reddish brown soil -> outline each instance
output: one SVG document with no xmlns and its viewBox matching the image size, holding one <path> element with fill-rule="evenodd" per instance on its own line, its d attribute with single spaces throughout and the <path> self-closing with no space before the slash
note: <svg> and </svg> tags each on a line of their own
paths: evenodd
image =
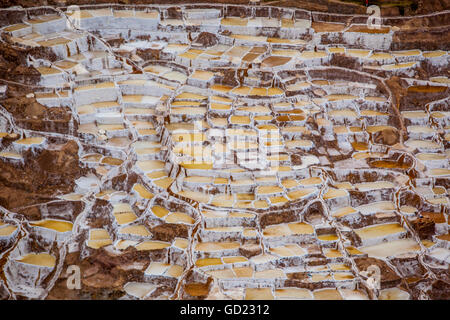
<svg viewBox="0 0 450 320">
<path fill-rule="evenodd" d="M 194 45 L 200 45 L 204 47 L 209 47 L 217 44 L 218 43 L 218 39 L 214 34 L 207 32 L 201 32 L 197 37 L 194 42 Z"/>
<path fill-rule="evenodd" d="M 366 9 L 361 0 L 361 4 L 352 3 L 334 0 L 305 0 L 301 1 L 295 0 L 283 0 L 279 1 L 271 1 L 266 4 L 262 1 L 262 5 L 267 5 L 285 7 L 297 8 L 314 11 L 334 13 L 357 14 L 366 14 Z M 74 5 L 105 4 L 109 3 L 126 4 L 134 5 L 135 4 L 186 4 L 186 1 L 180 0 L 3 0 L 0 7 L 9 7 L 19 5 L 26 8 L 47 5 L 65 6 Z M 417 10 L 412 10 L 408 5 L 402 10 L 396 7 L 382 6 L 382 16 L 388 16 L 409 15 L 422 14 L 445 10 L 450 7 L 450 0 L 417 0 Z M 249 4 L 249 0 L 200 0 L 196 1 L 189 1 L 193 3 L 218 4 L 240 4 L 245 5 Z"/>
<path fill-rule="evenodd" d="M 397 129 L 392 129 L 388 128 L 380 131 L 375 134 L 374 135 L 374 139 L 375 143 L 381 143 L 387 145 L 393 145 L 399 142 L 399 134 Z"/>
<path fill-rule="evenodd" d="M 369 266 L 374 265 L 379 266 L 381 273 L 381 287 L 387 286 L 390 287 L 396 284 L 396 283 L 400 283 L 401 279 L 384 261 L 374 258 L 356 258 L 355 262 L 357 266 L 360 271 L 366 271 Z"/>
<path fill-rule="evenodd" d="M 154 239 L 158 240 L 171 242 L 176 238 L 178 237 L 183 238 L 188 238 L 188 228 L 186 225 L 176 224 L 164 224 L 156 226 L 155 227 L 151 229 Z"/>
<path fill-rule="evenodd" d="M 23 128 L 38 131 L 45 131 L 63 133 L 68 133 L 68 124 L 71 119 L 71 113 L 70 108 L 60 107 L 48 108 L 38 103 L 34 97 L 27 98 L 25 95 L 34 91 L 32 87 L 8 85 L 7 98 L 0 101 L 0 102 L 5 109 L 14 116 L 17 125 Z"/>
<path fill-rule="evenodd" d="M 431 237 L 435 232 L 435 223 L 430 219 L 426 217 L 422 218 L 419 218 L 412 221 L 412 225 L 415 230 L 418 234 L 421 239 L 430 239 L 431 241 Z"/>
<path fill-rule="evenodd" d="M 19 82 L 26 84 L 36 84 L 40 78 L 40 73 L 33 67 L 27 67 L 27 56 L 30 55 L 36 58 L 40 58 L 47 59 L 54 62 L 57 59 L 55 54 L 47 48 L 25 48 L 14 46 L 10 42 L 8 37 L 4 36 L 4 42 L 0 42 L 0 79 L 2 79 Z"/>
<path fill-rule="evenodd" d="M 46 298 L 50 300 L 65 298 L 63 299 L 117 299 L 126 293 L 121 289 L 124 284 L 129 281 L 140 281 L 141 276 L 137 270 L 131 268 L 127 270 L 129 265 L 134 263 L 138 265 L 141 263 L 143 268 L 148 266 L 144 263 L 148 260 L 148 257 L 138 254 L 135 249 L 128 248 L 124 253 L 119 256 L 114 256 L 103 249 L 95 250 L 92 255 L 83 259 L 79 256 L 79 252 L 68 254 L 65 259 L 63 270 L 67 270 L 68 266 L 75 264 L 80 267 L 81 281 L 82 290 L 71 290 L 67 288 L 67 276 L 64 271 Z"/>
<path fill-rule="evenodd" d="M 5 162 L 0 162 L 0 205 L 8 209 L 12 209 L 35 204 L 43 202 L 47 202 L 59 193 L 69 193 L 73 191 L 73 185 L 75 180 L 82 175 L 83 171 L 79 166 L 78 155 L 78 146 L 74 141 L 70 141 L 65 144 L 56 146 L 51 149 L 44 150 L 34 156 L 30 150 L 24 154 L 26 165 L 18 165 Z M 31 210 L 30 215 L 37 215 Z M 28 210 L 23 212 L 27 214 Z"/>
</svg>

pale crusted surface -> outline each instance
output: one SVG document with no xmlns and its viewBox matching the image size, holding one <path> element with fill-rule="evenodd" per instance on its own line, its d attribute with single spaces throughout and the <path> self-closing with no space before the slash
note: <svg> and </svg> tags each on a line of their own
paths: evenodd
<svg viewBox="0 0 450 320">
<path fill-rule="evenodd" d="M 449 124 L 448 51 L 433 40 L 403 45 L 397 29 L 387 25 L 377 32 L 362 25 L 333 24 L 311 20 L 311 14 L 304 11 L 294 18 L 271 16 L 268 9 L 248 14 L 246 7 L 237 7 L 230 18 L 217 9 L 169 11 L 155 7 L 147 11 L 100 9 L 83 9 L 74 24 L 88 33 L 69 27 L 59 15 L 40 15 L 5 28 L 10 42 L 0 68 L 15 66 L 14 83 L 9 82 L 7 93 L 0 101 L 0 243 L 0 296 L 58 299 L 429 299 L 448 299 L 450 250 L 448 240 Z M 34 47 L 45 52 L 32 68 L 20 59 L 11 43 Z M 67 268 L 74 265 L 80 268 L 82 291 L 67 288 Z"/>
</svg>

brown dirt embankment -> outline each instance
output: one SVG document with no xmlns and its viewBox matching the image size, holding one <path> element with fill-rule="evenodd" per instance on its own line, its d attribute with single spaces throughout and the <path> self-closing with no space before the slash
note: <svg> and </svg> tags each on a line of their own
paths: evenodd
<svg viewBox="0 0 450 320">
<path fill-rule="evenodd" d="M 27 60 L 29 55 L 37 59 L 45 59 L 51 61 L 56 61 L 57 59 L 55 53 L 48 48 L 36 47 L 37 48 L 15 46 L 11 41 L 9 36 L 3 34 L 0 44 L 0 79 L 5 80 L 19 82 L 25 84 L 33 85 L 38 83 L 40 79 L 40 73 L 32 66 L 28 66 Z"/>
<path fill-rule="evenodd" d="M 0 205 L 10 210 L 16 208 L 27 206 L 49 201 L 57 194 L 63 194 L 73 192 L 74 181 L 84 174 L 84 170 L 79 165 L 78 150 L 78 146 L 73 140 L 66 143 L 58 145 L 52 145 L 52 147 L 33 154 L 32 151 L 28 151 L 23 154 L 26 165 L 14 164 L 2 161 L 0 163 Z"/>
<path fill-rule="evenodd" d="M 121 4 L 125 5 L 144 4 L 164 4 L 183 5 L 191 3 L 200 4 L 233 4 L 248 5 L 250 0 L 200 0 L 194 1 L 174 0 L 3 0 L 0 7 L 6 8 L 19 5 L 25 8 L 47 5 L 54 6 L 84 5 L 101 4 Z M 281 0 L 279 1 L 271 1 L 267 3 L 261 2 L 262 5 L 282 7 L 296 8 L 313 11 L 346 14 L 366 14 L 366 8 L 363 1 L 321 0 Z M 426 0 L 394 1 L 374 0 L 370 3 L 381 6 L 382 16 L 396 16 L 400 15 L 409 16 L 420 14 L 425 14 L 445 10 L 450 7 L 450 0 Z"/>
<path fill-rule="evenodd" d="M 0 103 L 14 118 L 16 123 L 20 128 L 38 131 L 62 133 L 69 134 L 69 126 L 72 116 L 70 108 L 66 107 L 60 107 L 48 108 L 37 102 L 34 96 L 26 97 L 26 94 L 33 93 L 36 88 L 19 85 L 13 85 L 9 83 L 5 83 L 8 84 L 7 97 L 0 101 Z"/>
<path fill-rule="evenodd" d="M 424 51 L 441 50 L 450 50 L 450 26 L 448 25 L 441 28 L 420 28 L 404 31 L 395 32 L 391 46 L 391 50 L 394 51 L 406 50 L 420 48 Z M 450 19 L 450 15 L 448 18 Z"/>
</svg>

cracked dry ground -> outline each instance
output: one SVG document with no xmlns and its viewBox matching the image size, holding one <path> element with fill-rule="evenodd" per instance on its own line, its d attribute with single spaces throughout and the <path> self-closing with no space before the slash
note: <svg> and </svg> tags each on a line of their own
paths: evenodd
<svg viewBox="0 0 450 320">
<path fill-rule="evenodd" d="M 0 298 L 10 299 L 450 299 L 450 244 L 448 207 L 450 118 L 449 107 L 449 52 L 448 11 L 423 16 L 383 19 L 383 28 L 372 30 L 365 26 L 366 17 L 353 17 L 272 7 L 218 6 L 116 6 L 85 7 L 74 13 L 47 7 L 23 10 L 2 10 L 0 129 Z M 80 267 L 81 289 L 70 287 L 72 265 Z M 379 287 L 371 285 L 379 269 Z"/>
</svg>

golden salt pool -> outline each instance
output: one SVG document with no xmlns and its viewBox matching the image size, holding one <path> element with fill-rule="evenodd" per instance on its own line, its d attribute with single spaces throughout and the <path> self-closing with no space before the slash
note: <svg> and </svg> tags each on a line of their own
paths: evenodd
<svg viewBox="0 0 450 320">
<path fill-rule="evenodd" d="M 355 231 L 361 239 L 368 239 L 387 236 L 393 234 L 406 232 L 406 231 L 402 226 L 397 223 L 391 223 L 389 224 L 384 224 L 372 226 L 367 227 L 359 229 L 355 229 Z"/>
<path fill-rule="evenodd" d="M 72 231 L 73 225 L 71 222 L 58 220 L 48 219 L 44 220 L 43 220 L 32 222 L 30 224 L 31 226 L 35 226 L 53 230 L 61 233 L 66 232 Z"/>
<path fill-rule="evenodd" d="M 56 258 L 53 256 L 49 254 L 45 253 L 34 254 L 33 252 L 22 257 L 17 258 L 16 261 L 18 261 L 27 264 L 44 267 L 52 268 L 54 267 L 56 262 Z"/>
<path fill-rule="evenodd" d="M 17 227 L 12 225 L 3 225 L 2 221 L 1 223 L 0 221 L 0 237 L 4 237 L 9 236 L 14 233 L 17 229 Z"/>
<path fill-rule="evenodd" d="M 146 241 L 142 242 L 135 246 L 138 251 L 143 251 L 160 250 L 165 248 L 170 247 L 171 244 L 167 242 L 159 241 L 153 241 L 149 240 L 151 241 Z"/>
<path fill-rule="evenodd" d="M 15 141 L 15 143 L 23 145 L 27 145 L 40 144 L 44 142 L 45 140 L 45 138 L 43 137 L 32 137 L 30 138 L 26 138 Z"/>
<path fill-rule="evenodd" d="M 396 256 L 405 253 L 412 252 L 416 252 L 420 251 L 420 247 L 418 243 L 412 239 L 402 239 L 400 240 L 391 241 L 371 246 L 361 247 L 360 246 L 359 250 L 367 254 L 371 257 L 381 258 L 385 258 L 389 256 Z"/>
</svg>

